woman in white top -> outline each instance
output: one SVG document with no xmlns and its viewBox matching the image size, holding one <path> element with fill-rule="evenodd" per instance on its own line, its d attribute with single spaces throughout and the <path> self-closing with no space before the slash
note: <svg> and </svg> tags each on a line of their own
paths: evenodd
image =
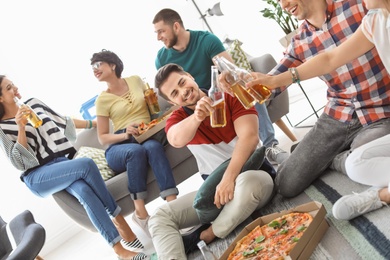
<svg viewBox="0 0 390 260">
<path fill-rule="evenodd" d="M 82 204 L 95 228 L 113 249 L 120 259 L 142 260 L 148 257 L 144 254 L 128 250 L 120 243 L 123 238 L 135 249 L 139 249 L 142 245 L 120 212 L 121 210 L 108 190 L 95 163 L 89 158 L 81 158 L 73 159 L 76 151 L 72 143 L 76 137 L 76 128 L 97 125 L 89 121 L 73 119 L 60 115 L 44 103 L 36 98 L 30 98 L 25 102 L 42 120 L 42 125 L 35 129 L 26 119 L 31 113 L 31 109 L 24 105 L 20 106 L 13 100 L 21 98 L 18 88 L 12 81 L 3 75 L 0 75 L 0 147 L 14 167 L 22 172 L 20 178 L 34 195 L 41 197 L 48 197 L 57 192 L 64 190 L 76 198 Z"/>
<path fill-rule="evenodd" d="M 338 47 L 320 54 L 306 62 L 296 68 L 291 68 L 287 71 L 276 76 L 270 76 L 258 73 L 253 73 L 255 80 L 247 84 L 248 87 L 259 83 L 270 87 L 271 89 L 308 79 L 328 73 L 358 57 L 375 47 L 387 71 L 390 72 L 390 55 L 389 51 L 390 43 L 390 0 L 364 0 L 366 7 L 369 11 L 356 31 L 350 38 Z M 390 165 L 390 135 L 386 135 L 382 137 L 367 143 L 359 147 L 351 152 L 346 161 L 345 168 L 346 172 L 351 179 L 362 184 L 374 186 L 363 193 L 344 196 L 337 201 L 333 207 L 333 216 L 338 219 L 349 220 L 363 214 L 382 207 L 382 206 L 390 203 L 390 173 L 388 169 Z"/>
</svg>

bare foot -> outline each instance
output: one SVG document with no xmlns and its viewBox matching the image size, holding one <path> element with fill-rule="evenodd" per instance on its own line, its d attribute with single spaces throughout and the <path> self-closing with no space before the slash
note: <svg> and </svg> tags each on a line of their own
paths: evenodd
<svg viewBox="0 0 390 260">
<path fill-rule="evenodd" d="M 200 237 L 201 240 L 205 241 L 206 244 L 208 244 L 213 241 L 216 237 L 216 236 L 213 232 L 212 228 L 212 224 L 209 228 L 201 232 Z"/>
<path fill-rule="evenodd" d="M 118 215 L 117 217 L 113 218 L 113 222 L 117 229 L 121 237 L 125 240 L 129 242 L 131 242 L 135 240 L 136 238 L 136 236 L 132 231 L 130 227 L 122 215 Z"/>
</svg>

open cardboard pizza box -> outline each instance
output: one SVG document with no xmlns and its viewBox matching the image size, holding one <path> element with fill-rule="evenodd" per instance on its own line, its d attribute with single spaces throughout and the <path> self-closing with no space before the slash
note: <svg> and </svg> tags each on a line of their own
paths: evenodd
<svg viewBox="0 0 390 260">
<path fill-rule="evenodd" d="M 226 260 L 235 247 L 237 242 L 238 241 L 253 230 L 256 226 L 260 225 L 261 226 L 269 223 L 275 219 L 289 213 L 294 212 L 307 212 L 313 216 L 313 220 L 293 249 L 292 249 L 288 258 L 286 259 L 300 260 L 309 259 L 312 253 L 319 242 L 322 238 L 329 226 L 325 218 L 326 214 L 326 210 L 322 204 L 316 201 L 313 201 L 296 207 L 291 209 L 268 215 L 260 217 L 255 220 L 249 224 L 242 230 L 224 253 L 219 259 L 222 260 Z"/>
<path fill-rule="evenodd" d="M 134 137 L 138 143 L 141 143 L 145 141 L 151 137 L 165 127 L 166 123 L 166 121 L 171 113 L 178 108 L 180 108 L 177 106 L 172 106 L 165 112 L 160 116 L 157 119 L 159 120 L 163 118 L 165 118 L 162 120 L 154 126 L 142 134 L 138 136 L 134 136 Z"/>
</svg>

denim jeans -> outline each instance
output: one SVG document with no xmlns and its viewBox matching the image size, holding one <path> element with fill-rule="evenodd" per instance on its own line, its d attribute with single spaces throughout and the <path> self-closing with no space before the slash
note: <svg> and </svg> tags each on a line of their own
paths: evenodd
<svg viewBox="0 0 390 260">
<path fill-rule="evenodd" d="M 29 189 L 38 196 L 42 197 L 46 197 L 60 191 L 65 190 L 78 199 L 83 206 L 93 224 L 98 231 L 111 246 L 115 245 L 121 238 L 110 217 L 116 217 L 121 210 L 109 192 L 104 182 L 96 165 L 91 158 L 82 158 L 71 160 L 65 157 L 59 157 L 42 166 L 38 167 L 30 172 L 27 176 L 23 177 L 23 180 Z"/>
<path fill-rule="evenodd" d="M 165 154 L 164 147 L 157 140 L 150 139 L 140 144 L 131 139 L 130 142 L 111 145 L 106 151 L 106 158 L 109 166 L 114 172 L 119 172 L 127 171 L 128 179 L 128 189 L 133 200 L 140 199 L 146 199 L 147 195 L 147 179 L 148 165 L 150 165 L 156 178 L 160 191 L 160 196 L 164 199 L 168 196 L 173 194 L 177 195 L 178 193 L 170 164 Z"/>
<path fill-rule="evenodd" d="M 355 114 L 350 122 L 341 122 L 323 113 L 314 126 L 305 136 L 300 142 L 288 159 L 279 166 L 278 172 L 275 181 L 277 192 L 286 197 L 292 197 L 296 196 L 302 192 L 330 166 L 341 172 L 345 172 L 345 162 L 349 154 L 356 148 L 375 139 L 390 133 L 390 118 L 380 120 L 367 126 L 363 127 Z"/>
<path fill-rule="evenodd" d="M 264 146 L 269 147 L 270 147 L 274 144 L 278 144 L 278 140 L 275 137 L 275 133 L 272 122 L 271 121 L 265 104 L 264 103 L 262 104 L 256 103 L 255 108 L 258 114 L 259 119 L 259 136 Z"/>
</svg>

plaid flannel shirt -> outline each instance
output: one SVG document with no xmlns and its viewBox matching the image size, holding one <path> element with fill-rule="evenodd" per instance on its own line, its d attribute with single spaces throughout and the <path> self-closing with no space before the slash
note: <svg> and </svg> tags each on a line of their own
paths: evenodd
<svg viewBox="0 0 390 260">
<path fill-rule="evenodd" d="M 349 63 L 340 67 L 334 71 L 320 77 L 328 85 L 327 94 L 328 103 L 327 101 L 324 112 L 333 118 L 342 122 L 350 122 L 354 111 L 363 125 L 367 125 L 383 118 L 390 117 L 390 77 L 379 57 L 375 48 Z M 349 38 L 358 28 L 367 10 L 363 5 L 361 0 L 327 0 L 328 6 L 326 13 L 326 19 L 321 28 L 316 28 L 306 21 L 301 24 L 299 33 L 293 38 L 292 42 L 286 51 L 284 57 L 276 67 L 269 73 L 274 75 L 284 72 L 289 68 L 298 66 L 302 63 L 314 56 L 320 53 L 334 48 Z M 276 90 L 276 94 L 287 87 Z"/>
</svg>

